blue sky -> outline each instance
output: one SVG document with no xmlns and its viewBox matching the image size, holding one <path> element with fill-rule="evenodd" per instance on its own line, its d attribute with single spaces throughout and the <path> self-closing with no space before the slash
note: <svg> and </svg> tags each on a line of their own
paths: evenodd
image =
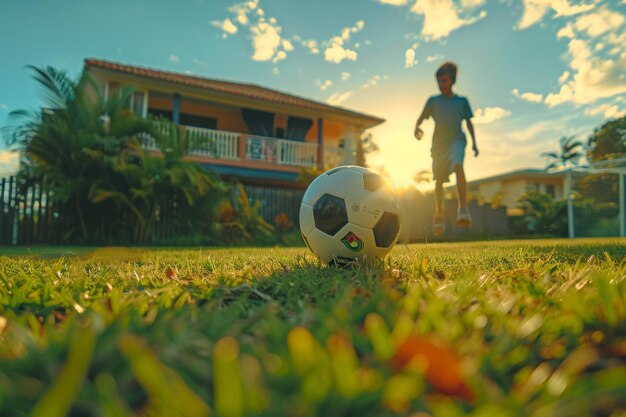
<svg viewBox="0 0 626 417">
<path fill-rule="evenodd" d="M 425 123 L 426 140 L 418 142 L 411 138 L 415 120 L 428 96 L 438 93 L 433 73 L 441 63 L 448 59 L 460 65 L 455 93 L 467 96 L 476 116 L 475 124 L 481 156 L 466 156 L 466 171 L 470 180 L 514 169 L 544 166 L 540 152 L 556 149 L 559 136 L 574 135 L 583 140 L 605 120 L 626 114 L 626 0 L 317 0 L 262 0 L 242 2 L 219 0 L 153 1 L 2 0 L 0 7 L 0 127 L 6 124 L 10 110 L 37 107 L 41 103 L 39 91 L 25 65 L 51 65 L 78 76 L 86 56 L 125 63 L 236 81 L 252 82 L 383 117 L 388 122 L 372 131 L 381 151 L 369 158 L 370 165 L 383 168 L 396 184 L 408 184 L 416 171 L 430 168 L 429 146 L 432 123 Z M 0 172 L 12 169 L 14 156 L 4 151 L 0 152 Z"/>
</svg>

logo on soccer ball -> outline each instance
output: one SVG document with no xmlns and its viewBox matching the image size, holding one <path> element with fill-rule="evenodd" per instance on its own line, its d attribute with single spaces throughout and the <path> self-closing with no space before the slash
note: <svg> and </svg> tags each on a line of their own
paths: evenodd
<svg viewBox="0 0 626 417">
<path fill-rule="evenodd" d="M 341 240 L 347 248 L 353 251 L 358 251 L 362 249 L 363 247 L 363 243 L 357 235 L 352 232 L 350 232 L 345 236 L 341 239 Z"/>
</svg>

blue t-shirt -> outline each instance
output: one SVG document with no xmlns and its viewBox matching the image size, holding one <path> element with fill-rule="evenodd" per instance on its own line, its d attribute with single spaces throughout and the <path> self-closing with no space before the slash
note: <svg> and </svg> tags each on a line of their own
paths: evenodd
<svg viewBox="0 0 626 417">
<path fill-rule="evenodd" d="M 451 97 L 439 94 L 441 95 L 431 96 L 424 107 L 423 114 L 424 119 L 433 118 L 435 122 L 435 128 L 432 142 L 431 153 L 435 154 L 448 151 L 453 143 L 457 141 L 467 141 L 461 125 L 462 120 L 468 120 L 473 117 L 473 114 L 468 101 L 466 97 L 455 95 Z"/>
</svg>

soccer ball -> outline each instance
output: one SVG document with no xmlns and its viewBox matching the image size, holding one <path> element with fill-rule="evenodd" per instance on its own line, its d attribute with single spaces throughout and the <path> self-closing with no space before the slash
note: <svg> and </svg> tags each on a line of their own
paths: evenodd
<svg viewBox="0 0 626 417">
<path fill-rule="evenodd" d="M 342 264 L 358 259 L 367 258 L 382 258 L 390 251 L 398 239 L 400 227 L 400 202 L 396 194 L 385 179 L 366 168 L 351 165 L 337 167 L 318 176 L 306 189 L 300 208 L 300 227 L 303 240 L 310 250 L 324 262 Z"/>
</svg>

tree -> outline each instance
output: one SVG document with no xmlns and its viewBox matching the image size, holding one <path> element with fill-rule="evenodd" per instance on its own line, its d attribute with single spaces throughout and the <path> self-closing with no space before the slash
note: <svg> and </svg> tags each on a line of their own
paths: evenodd
<svg viewBox="0 0 626 417">
<path fill-rule="evenodd" d="M 429 183 L 431 180 L 432 176 L 430 171 L 426 170 L 419 170 L 413 177 L 413 179 L 418 185 L 422 183 Z"/>
<path fill-rule="evenodd" d="M 110 170 L 118 176 L 115 181 L 98 181 L 93 184 L 89 195 L 92 202 L 99 203 L 110 201 L 115 203 L 117 207 L 124 207 L 134 216 L 132 242 L 143 242 L 149 239 L 158 214 L 175 201 L 179 217 L 192 221 L 198 220 L 197 211 L 208 220 L 213 212 L 213 203 L 205 208 L 200 207 L 203 202 L 216 202 L 227 189 L 215 176 L 209 174 L 197 165 L 184 160 L 187 150 L 186 138 L 178 127 L 170 121 L 160 120 L 158 127 L 152 132 L 163 157 L 154 157 L 140 147 L 135 150 L 135 158 L 131 160 L 114 156 L 107 158 Z M 210 224 L 211 221 L 201 221 L 196 224 Z"/>
<path fill-rule="evenodd" d="M 524 211 L 523 218 L 528 233 L 546 233 L 558 236 L 567 236 L 567 221 L 566 204 L 562 201 L 555 201 L 553 197 L 549 195 L 530 190 L 519 199 Z"/>
<path fill-rule="evenodd" d="M 582 148 L 584 147 L 582 142 L 575 140 L 575 136 L 570 136 L 568 137 L 564 136 L 559 139 L 560 150 L 557 152 L 544 152 L 540 155 L 547 158 L 549 162 L 545 168 L 548 169 L 565 166 L 571 163 L 576 164 L 579 158 L 583 156 Z"/>
<path fill-rule="evenodd" d="M 150 235 L 150 227 L 165 199 L 180 198 L 179 208 L 189 207 L 209 194 L 208 190 L 219 189 L 217 180 L 194 164 L 183 160 L 185 144 L 176 127 L 163 134 L 153 121 L 136 117 L 126 106 L 134 89 L 130 87 L 119 88 L 106 101 L 95 82 L 85 73 L 76 83 L 66 73 L 51 67 L 42 68 L 30 67 L 35 73 L 34 78 L 43 88 L 45 107 L 42 111 L 14 111 L 10 116 L 17 124 L 3 130 L 5 140 L 10 146 L 21 148 L 26 156 L 19 175 L 26 180 L 42 179 L 51 196 L 52 201 L 65 220 L 65 241 L 112 243 L 123 241 L 142 242 Z M 153 156 L 142 150 L 139 137 L 155 137 L 161 147 L 163 157 Z"/>
<path fill-rule="evenodd" d="M 626 153 L 626 115 L 622 118 L 606 122 L 599 128 L 596 128 L 593 133 L 588 139 L 588 158 L 592 161 L 598 161 L 612 158 L 617 155 L 621 155 Z"/>
<path fill-rule="evenodd" d="M 366 159 L 367 155 L 378 151 L 379 149 L 377 145 L 374 142 L 372 134 L 369 132 L 364 134 L 357 142 L 356 153 L 356 165 L 366 167 L 368 166 Z"/>
</svg>

